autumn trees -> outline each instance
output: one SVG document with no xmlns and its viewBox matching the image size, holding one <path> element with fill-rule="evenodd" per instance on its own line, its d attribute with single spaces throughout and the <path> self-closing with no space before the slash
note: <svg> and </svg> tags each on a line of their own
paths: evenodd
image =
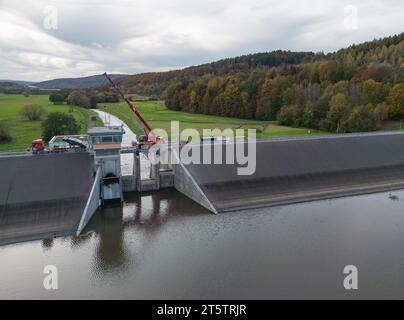
<svg viewBox="0 0 404 320">
<path fill-rule="evenodd" d="M 360 92 L 362 97 L 365 104 L 369 104 L 375 107 L 380 103 L 384 102 L 389 94 L 390 88 L 389 84 L 386 84 L 379 82 L 374 81 L 376 80 L 370 79 L 361 83 L 359 87 Z"/>
<path fill-rule="evenodd" d="M 158 75 L 163 79 L 179 79 L 171 81 L 164 92 L 164 98 L 168 107 L 173 110 L 178 110 L 208 114 L 278 122 L 285 125 L 318 129 L 333 132 L 354 132 L 378 130 L 384 120 L 404 120 L 404 34 L 358 45 L 327 55 L 321 53 L 303 58 L 301 54 L 291 63 L 280 63 L 280 61 L 292 61 L 293 53 L 284 54 L 282 59 L 275 59 L 275 55 L 254 55 L 226 60 L 208 65 L 186 69 Z M 256 61 L 257 56 L 266 63 L 261 64 Z"/>
<path fill-rule="evenodd" d="M 102 87 L 97 89 L 83 90 L 68 90 L 56 91 L 49 95 L 49 101 L 55 104 L 62 104 L 66 103 L 72 107 L 76 106 L 86 108 L 97 108 L 97 103 L 108 103 L 119 102 L 119 98 L 117 94 L 108 87 Z"/>
<path fill-rule="evenodd" d="M 165 93 L 172 91 L 174 86 L 184 82 L 184 80 L 191 80 L 220 77 L 224 77 L 232 75 L 248 75 L 252 73 L 257 69 L 261 70 L 264 69 L 275 68 L 287 65 L 291 67 L 302 63 L 310 62 L 316 55 L 311 52 L 295 52 L 278 50 L 271 52 L 250 54 L 233 58 L 229 58 L 198 66 L 193 66 L 180 70 L 176 70 L 165 72 L 149 73 L 139 74 L 127 77 L 118 82 L 129 91 L 148 96 L 155 95 L 161 96 Z M 251 94 L 247 89 L 246 93 Z M 176 88 L 182 90 L 184 88 Z"/>
<path fill-rule="evenodd" d="M 71 106 L 77 106 L 87 108 L 91 108 L 92 106 L 92 102 L 91 97 L 83 92 L 79 91 L 72 91 L 67 98 L 67 104 Z"/>
<path fill-rule="evenodd" d="M 392 106 L 389 110 L 390 114 L 389 113 L 390 118 L 395 119 L 403 119 L 404 117 L 404 83 L 402 83 L 394 86 L 391 90 L 388 99 L 388 103 Z"/>
<path fill-rule="evenodd" d="M 372 107 L 366 106 L 358 106 L 353 108 L 348 117 L 345 123 L 346 131 L 351 132 L 362 132 L 373 131 L 379 128 L 380 123 L 380 119 L 377 114 Z"/>
<path fill-rule="evenodd" d="M 232 117 L 253 119 L 269 121 L 277 121 L 281 124 L 291 126 L 312 128 L 335 132 L 355 132 L 362 130 L 370 131 L 378 129 L 382 121 L 389 119 L 400 119 L 404 117 L 404 85 L 399 84 L 392 87 L 390 83 L 379 82 L 373 79 L 356 82 L 343 80 L 334 83 L 327 80 L 319 83 L 311 83 L 307 78 L 297 82 L 296 77 L 285 75 L 270 77 L 266 71 L 260 70 L 245 76 L 233 76 L 206 78 L 172 84 L 167 89 L 164 95 L 168 109 Z M 367 117 L 362 120 L 357 117 Z"/>
</svg>

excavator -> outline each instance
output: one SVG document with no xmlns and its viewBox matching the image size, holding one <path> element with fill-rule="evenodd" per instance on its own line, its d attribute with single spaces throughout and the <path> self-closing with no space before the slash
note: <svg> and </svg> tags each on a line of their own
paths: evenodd
<svg viewBox="0 0 404 320">
<path fill-rule="evenodd" d="M 155 143 L 160 143 L 161 139 L 160 137 L 156 137 L 151 127 L 127 97 L 126 97 L 118 86 L 111 78 L 107 73 L 102 74 L 105 76 L 109 83 L 115 90 L 122 99 L 127 103 L 131 110 L 140 122 L 140 123 L 134 119 L 131 119 L 136 126 L 142 130 L 145 134 L 138 139 L 139 145 L 139 150 L 142 152 L 147 152 Z"/>
</svg>

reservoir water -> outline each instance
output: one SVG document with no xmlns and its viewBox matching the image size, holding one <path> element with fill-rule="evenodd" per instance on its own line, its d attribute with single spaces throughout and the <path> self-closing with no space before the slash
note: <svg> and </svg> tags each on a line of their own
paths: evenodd
<svg viewBox="0 0 404 320">
<path fill-rule="evenodd" d="M 148 195 L 128 195 L 123 208 L 105 208 L 96 215 L 82 236 L 30 242 L 0 247 L 0 298 L 69 299 L 75 298 L 148 299 L 259 299 L 284 298 L 404 298 L 404 192 L 394 192 L 398 199 L 385 193 L 272 208 L 213 215 L 175 191 L 168 190 Z M 359 271 L 359 291 L 345 291 L 343 268 L 348 265 L 355 265 Z M 47 292 L 43 286 L 45 265 L 55 265 L 58 269 L 59 290 Z"/>
</svg>

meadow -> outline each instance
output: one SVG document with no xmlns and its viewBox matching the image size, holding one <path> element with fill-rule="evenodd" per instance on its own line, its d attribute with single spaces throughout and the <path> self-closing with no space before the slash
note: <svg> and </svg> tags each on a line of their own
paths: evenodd
<svg viewBox="0 0 404 320">
<path fill-rule="evenodd" d="M 171 131 L 171 121 L 180 121 L 180 131 L 189 128 L 196 129 L 201 136 L 204 129 L 244 129 L 246 134 L 248 129 L 256 129 L 258 139 L 285 137 L 292 137 L 329 134 L 324 132 L 309 129 L 280 126 L 273 122 L 241 119 L 206 115 L 170 110 L 166 108 L 163 102 L 135 102 L 135 106 L 153 129 L 164 129 L 169 135 Z M 81 133 L 86 133 L 90 115 L 96 115 L 93 111 L 84 108 L 74 107 L 71 113 L 71 107 L 65 104 L 55 105 L 50 102 L 48 95 L 34 95 L 27 97 L 20 95 L 10 95 L 0 94 L 0 126 L 4 127 L 11 136 L 12 142 L 5 144 L 0 144 L 0 151 L 17 150 L 23 150 L 30 148 L 32 140 L 40 138 L 42 133 L 41 121 L 31 121 L 23 118 L 20 113 L 21 109 L 27 104 L 38 104 L 44 107 L 47 112 L 62 112 L 72 114 L 81 126 Z M 118 103 L 102 103 L 97 106 L 100 110 L 109 112 L 122 120 L 138 135 L 144 134 L 133 122 L 134 116 L 125 102 Z M 396 122 L 389 122 L 381 130 L 403 130 L 404 126 Z M 102 121 L 98 118 L 97 124 L 101 125 Z M 183 135 L 180 139 L 188 139 Z"/>
<path fill-rule="evenodd" d="M 70 107 L 67 105 L 55 105 L 49 102 L 49 95 L 34 95 L 27 97 L 20 95 L 8 95 L 0 94 L 0 125 L 6 128 L 7 132 L 11 135 L 12 139 L 10 143 L 4 144 L 0 144 L 0 151 L 13 150 L 23 150 L 30 148 L 32 140 L 40 138 L 42 134 L 41 121 L 31 121 L 23 118 L 20 113 L 21 109 L 26 105 L 33 104 L 38 104 L 44 107 L 47 112 L 62 112 L 72 114 L 80 125 L 81 127 L 81 133 L 85 133 L 87 131 L 89 116 L 94 112 L 82 108 L 74 107 L 73 112 L 70 112 Z"/>
<path fill-rule="evenodd" d="M 277 125 L 273 122 L 250 120 L 198 114 L 168 110 L 165 106 L 163 102 L 136 102 L 135 105 L 141 114 L 147 121 L 153 129 L 163 129 L 170 134 L 171 130 L 171 121 L 180 121 L 180 131 L 189 128 L 196 129 L 202 135 L 204 129 L 218 129 L 222 130 L 227 128 L 232 129 L 257 129 L 257 138 L 285 137 L 286 136 L 303 136 L 321 134 L 322 132 L 307 129 L 286 127 Z M 119 103 L 103 103 L 98 106 L 100 110 L 108 112 L 116 116 L 122 120 L 137 134 L 143 134 L 139 128 L 133 123 L 132 119 L 136 119 L 126 103 L 123 102 Z M 187 137 L 181 137 L 183 140 Z M 245 130 L 245 135 L 248 133 Z"/>
</svg>

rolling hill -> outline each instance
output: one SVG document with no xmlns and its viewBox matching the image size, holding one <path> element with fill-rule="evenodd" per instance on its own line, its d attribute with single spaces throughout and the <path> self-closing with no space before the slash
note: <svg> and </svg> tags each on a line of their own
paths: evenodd
<svg viewBox="0 0 404 320">
<path fill-rule="evenodd" d="M 30 85 L 43 89 L 86 89 L 98 87 L 102 86 L 108 83 L 103 75 L 95 75 L 93 76 L 77 78 L 67 78 L 57 79 L 35 83 Z M 111 75 L 112 79 L 117 81 L 127 76 L 125 75 Z"/>
<path fill-rule="evenodd" d="M 137 93 L 143 95 L 161 95 L 171 83 L 186 82 L 195 79 L 229 75 L 248 74 L 253 70 L 257 68 L 262 68 L 277 67 L 283 65 L 288 65 L 292 66 L 311 61 L 317 55 L 312 52 L 295 52 L 278 50 L 271 52 L 250 54 L 237 57 L 224 59 L 214 62 L 197 66 L 193 66 L 182 69 L 165 72 L 157 72 L 132 75 L 124 78 L 118 82 L 129 92 Z"/>
<path fill-rule="evenodd" d="M 377 130 L 387 122 L 404 120 L 404 33 L 396 35 L 353 45 L 326 55 L 322 53 L 279 51 L 249 55 L 222 60 L 204 65 L 166 72 L 142 74 L 126 77 L 119 82 L 126 92 L 147 95 L 160 95 L 171 110 L 256 120 L 275 121 L 282 125 L 309 128 L 332 132 L 361 132 Z"/>
</svg>

